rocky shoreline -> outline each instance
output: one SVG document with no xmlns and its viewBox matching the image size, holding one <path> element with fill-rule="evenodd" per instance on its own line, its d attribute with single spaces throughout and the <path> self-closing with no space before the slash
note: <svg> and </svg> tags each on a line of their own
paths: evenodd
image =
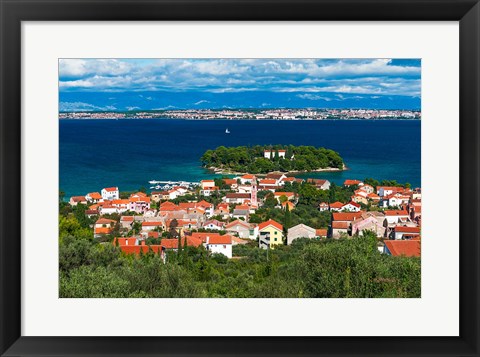
<svg viewBox="0 0 480 357">
<path fill-rule="evenodd" d="M 289 171 L 281 172 L 282 173 L 288 176 L 292 176 L 296 174 L 302 174 L 312 172 L 312 173 L 321 172 L 335 172 L 346 171 L 349 169 L 348 168 L 345 164 L 342 169 L 338 168 L 325 168 L 308 171 Z M 223 175 L 241 175 L 250 174 L 247 172 L 237 172 L 215 167 L 208 167 L 207 170 L 213 171 L 214 174 Z M 264 173 L 266 174 L 256 174 L 256 176 L 262 177 L 267 175 L 269 173 Z M 281 171 L 273 171 L 275 172 L 279 172 Z"/>
</svg>

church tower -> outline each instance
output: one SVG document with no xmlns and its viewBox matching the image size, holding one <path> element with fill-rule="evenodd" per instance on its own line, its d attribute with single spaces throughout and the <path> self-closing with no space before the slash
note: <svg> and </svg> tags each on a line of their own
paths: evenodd
<svg viewBox="0 0 480 357">
<path fill-rule="evenodd" d="M 255 207 L 258 207 L 257 196 L 257 181 L 256 177 L 253 177 L 252 182 L 251 202 L 251 205 Z"/>
</svg>

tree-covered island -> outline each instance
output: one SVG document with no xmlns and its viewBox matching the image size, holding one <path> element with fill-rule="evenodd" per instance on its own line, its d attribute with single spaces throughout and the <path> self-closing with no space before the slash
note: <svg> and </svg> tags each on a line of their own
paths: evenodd
<svg viewBox="0 0 480 357">
<path fill-rule="evenodd" d="M 201 160 L 203 167 L 227 173 L 232 172 L 241 173 L 264 174 L 274 171 L 289 172 L 302 172 L 336 170 L 344 170 L 345 166 L 342 157 L 335 151 L 321 147 L 307 146 L 279 145 L 258 145 L 249 147 L 245 146 L 233 147 L 220 146 L 213 150 L 208 150 L 202 155 Z"/>
</svg>

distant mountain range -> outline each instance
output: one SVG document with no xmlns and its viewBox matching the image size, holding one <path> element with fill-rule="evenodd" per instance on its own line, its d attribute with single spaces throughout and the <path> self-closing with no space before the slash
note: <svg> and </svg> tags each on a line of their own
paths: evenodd
<svg viewBox="0 0 480 357">
<path fill-rule="evenodd" d="M 358 108 L 381 109 L 421 110 L 421 99 L 417 97 L 367 94 L 352 94 L 321 92 L 314 93 L 304 92 L 273 92 L 251 91 L 215 93 L 209 92 L 163 92 L 157 91 L 145 92 L 59 92 L 60 101 L 58 109 L 62 112 L 87 111 L 121 111 L 144 110 L 193 109 L 220 109 L 224 108 L 239 109 L 257 108 L 261 109 L 272 108 L 326 108 L 337 109 Z"/>
</svg>

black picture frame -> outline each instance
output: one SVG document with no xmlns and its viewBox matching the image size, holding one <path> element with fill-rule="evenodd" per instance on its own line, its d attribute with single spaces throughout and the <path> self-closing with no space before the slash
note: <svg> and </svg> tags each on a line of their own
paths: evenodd
<svg viewBox="0 0 480 357">
<path fill-rule="evenodd" d="M 24 0 L 0 0 L 1 21 L 0 160 L 0 350 L 1 356 L 106 355 L 116 356 L 169 355 L 176 356 L 199 355 L 228 355 L 245 356 L 266 355 L 373 356 L 415 355 L 446 356 L 479 356 L 479 350 L 479 214 L 479 110 L 480 88 L 479 74 L 480 58 L 480 6 L 477 0 L 292 0 L 124 0 L 116 2 L 103 0 Z M 460 29 L 460 215 L 460 337 L 212 337 L 21 337 L 21 201 L 19 197 L 21 184 L 21 21 L 91 21 L 230 20 L 367 21 L 459 21 Z"/>
</svg>

